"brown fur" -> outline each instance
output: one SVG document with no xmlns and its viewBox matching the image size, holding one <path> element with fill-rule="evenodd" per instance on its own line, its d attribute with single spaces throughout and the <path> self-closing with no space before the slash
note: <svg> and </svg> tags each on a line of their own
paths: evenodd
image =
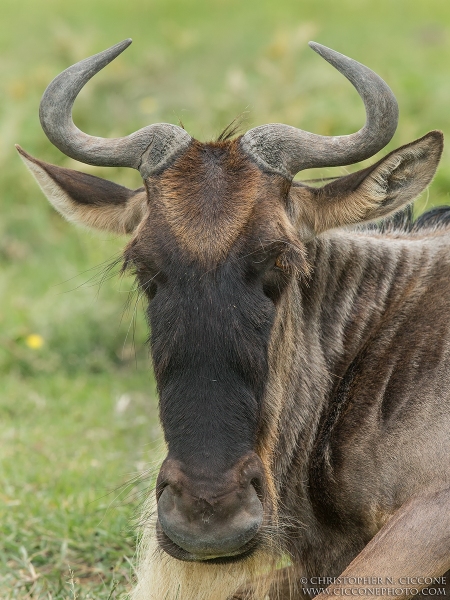
<svg viewBox="0 0 450 600">
<path fill-rule="evenodd" d="M 209 264 L 223 260 L 238 237 L 246 226 L 261 193 L 261 177 L 257 168 L 251 165 L 242 153 L 238 152 L 235 144 L 231 145 L 227 142 L 204 145 L 195 141 L 170 170 L 166 170 L 161 176 L 150 182 L 152 202 L 164 216 L 172 234 L 177 240 L 180 246 L 195 259 Z"/>
<path fill-rule="evenodd" d="M 168 228 L 167 235 L 175 238 L 180 248 L 195 260 L 210 267 L 225 259 L 231 249 L 258 220 L 273 228 L 273 236 L 281 235 L 284 229 L 292 229 L 278 203 L 281 188 L 286 187 L 283 177 L 264 175 L 241 151 L 237 140 L 205 144 L 195 143 L 168 169 L 159 176 L 149 179 L 146 183 L 151 204 L 152 218 L 161 219 L 161 225 Z"/>
</svg>

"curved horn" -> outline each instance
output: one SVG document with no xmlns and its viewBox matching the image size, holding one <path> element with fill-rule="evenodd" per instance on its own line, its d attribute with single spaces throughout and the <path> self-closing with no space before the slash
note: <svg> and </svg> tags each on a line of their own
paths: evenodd
<svg viewBox="0 0 450 600">
<path fill-rule="evenodd" d="M 363 100 L 366 111 L 366 123 L 363 128 L 354 134 L 343 136 L 324 136 L 313 134 L 291 126 L 282 124 L 268 124 L 249 130 L 241 139 L 242 148 L 264 169 L 281 174 L 291 179 L 298 171 L 308 168 L 346 165 L 361 161 L 374 155 L 390 141 L 396 130 L 398 119 L 398 106 L 394 94 L 383 80 L 367 67 L 333 50 L 314 42 L 309 42 L 310 47 L 346 77 L 354 86 Z"/>
<path fill-rule="evenodd" d="M 139 170 L 144 178 L 163 168 L 169 159 L 188 146 L 192 139 L 181 127 L 164 123 L 150 125 L 126 137 L 109 139 L 90 136 L 79 130 L 72 121 L 72 106 L 79 92 L 91 78 L 119 55 L 133 42 L 130 38 L 100 53 L 79 62 L 65 70 L 52 81 L 45 91 L 40 104 L 40 118 L 43 129 L 50 141 L 64 153 L 74 159 L 92 165 L 132 167 Z"/>
</svg>

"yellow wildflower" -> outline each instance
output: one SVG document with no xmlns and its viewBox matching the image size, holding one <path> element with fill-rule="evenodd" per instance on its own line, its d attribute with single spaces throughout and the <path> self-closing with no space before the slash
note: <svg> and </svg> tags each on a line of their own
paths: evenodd
<svg viewBox="0 0 450 600">
<path fill-rule="evenodd" d="M 28 347 L 32 349 L 38 349 L 42 347 L 44 343 L 44 340 L 42 336 L 38 334 L 31 334 L 26 337 L 25 342 Z"/>
</svg>

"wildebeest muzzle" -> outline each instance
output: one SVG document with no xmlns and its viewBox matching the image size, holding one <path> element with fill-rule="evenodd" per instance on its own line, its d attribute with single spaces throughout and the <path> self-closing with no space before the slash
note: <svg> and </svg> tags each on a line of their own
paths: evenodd
<svg viewBox="0 0 450 600">
<path fill-rule="evenodd" d="M 227 562 L 249 555 L 258 546 L 258 536 L 264 520 L 264 497 L 265 481 L 262 462 L 254 452 L 249 452 L 225 473 L 208 474 L 206 468 L 190 468 L 175 459 L 167 458 L 164 462 L 160 471 L 157 484 L 157 508 L 158 512 L 157 533 L 159 544 L 167 553 L 181 560 Z"/>
</svg>

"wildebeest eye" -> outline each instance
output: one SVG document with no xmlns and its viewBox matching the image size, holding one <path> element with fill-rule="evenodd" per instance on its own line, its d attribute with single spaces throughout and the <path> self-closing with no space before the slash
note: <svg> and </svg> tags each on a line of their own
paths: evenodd
<svg viewBox="0 0 450 600">
<path fill-rule="evenodd" d="M 263 290 L 265 295 L 275 303 L 278 301 L 290 278 L 292 270 L 284 255 L 280 254 L 272 263 L 272 267 L 265 272 L 263 279 Z"/>
<path fill-rule="evenodd" d="M 284 253 L 282 253 L 277 256 L 275 260 L 274 265 L 275 268 L 287 273 L 288 272 L 290 271 L 288 261 L 287 263 L 286 257 Z"/>
<path fill-rule="evenodd" d="M 147 265 L 143 266 L 139 266 L 135 268 L 135 274 L 139 283 L 140 292 L 146 295 L 149 300 L 152 300 L 156 295 L 159 285 L 165 283 L 167 278 L 162 271 L 151 268 Z"/>
<path fill-rule="evenodd" d="M 155 297 L 159 286 L 164 284 L 167 280 L 166 275 L 162 271 L 158 271 L 151 274 L 147 273 L 147 281 L 142 282 L 141 286 L 147 295 L 150 301 Z"/>
</svg>

